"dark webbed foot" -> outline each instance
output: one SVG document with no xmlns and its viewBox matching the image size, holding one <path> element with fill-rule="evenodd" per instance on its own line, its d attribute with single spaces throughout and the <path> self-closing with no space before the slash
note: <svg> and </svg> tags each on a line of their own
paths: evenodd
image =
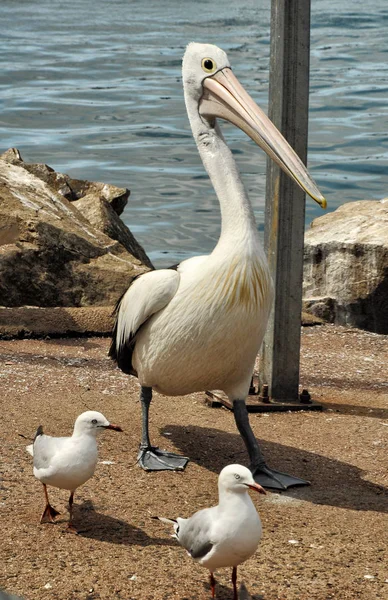
<svg viewBox="0 0 388 600">
<path fill-rule="evenodd" d="M 271 468 L 264 464 L 259 465 L 261 466 L 253 467 L 251 465 L 251 470 L 255 481 L 265 488 L 280 490 L 284 490 L 294 486 L 303 486 L 310 485 L 310 482 L 297 477 L 280 472 Z"/>
<path fill-rule="evenodd" d="M 308 481 L 274 470 L 267 466 L 263 455 L 250 425 L 247 408 L 244 400 L 237 399 L 233 401 L 233 411 L 237 427 L 248 451 L 250 459 L 250 468 L 256 482 L 265 488 L 269 488 L 279 490 L 285 490 L 290 487 L 295 486 L 299 486 L 310 485 Z"/>
<path fill-rule="evenodd" d="M 55 521 L 55 517 L 59 515 L 60 513 L 53 507 L 48 503 L 46 506 L 44 511 L 41 517 L 40 524 L 46 523 L 54 523 Z"/>
<path fill-rule="evenodd" d="M 147 471 L 170 470 L 179 471 L 184 469 L 189 461 L 188 457 L 181 456 L 177 454 L 161 450 L 159 448 L 150 446 L 145 448 L 140 448 L 137 459 L 142 468 Z"/>
</svg>

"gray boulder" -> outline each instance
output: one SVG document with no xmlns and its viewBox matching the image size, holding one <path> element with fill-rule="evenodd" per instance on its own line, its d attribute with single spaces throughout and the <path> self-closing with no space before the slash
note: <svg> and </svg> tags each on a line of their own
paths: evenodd
<svg viewBox="0 0 388 600">
<path fill-rule="evenodd" d="M 349 325 L 382 334 L 388 334 L 388 198 L 378 201 L 368 200 L 344 204 L 335 211 L 314 220 L 311 227 L 305 234 L 303 303 L 305 309 L 326 320 L 341 325 Z"/>
<path fill-rule="evenodd" d="M 0 158 L 12 164 L 21 166 L 26 170 L 33 174 L 46 183 L 52 188 L 70 201 L 75 201 L 80 199 L 87 195 L 94 197 L 98 200 L 102 199 L 109 203 L 117 215 L 121 215 L 127 203 L 130 192 L 127 188 L 120 188 L 113 185 L 99 182 L 93 182 L 71 178 L 69 175 L 55 172 L 55 170 L 46 164 L 36 163 L 28 163 L 24 162 L 18 149 L 12 148 L 2 154 Z"/>
<path fill-rule="evenodd" d="M 149 270 L 152 266 L 144 251 L 123 223 L 117 224 L 118 217 L 109 201 L 100 195 L 96 204 L 102 202 L 105 212 L 105 220 L 102 227 L 96 228 L 53 184 L 54 179 L 66 188 L 67 182 L 45 165 L 27 169 L 16 149 L 11 149 L 0 160 L 0 305 L 7 307 L 31 306 L 48 307 L 67 307 L 112 306 L 126 289 L 134 276 Z M 114 240 L 103 231 L 119 231 Z M 108 225 L 108 215 L 113 215 L 112 224 Z M 98 184 L 102 191 L 105 184 Z M 92 188 L 85 184 L 85 190 Z"/>
</svg>

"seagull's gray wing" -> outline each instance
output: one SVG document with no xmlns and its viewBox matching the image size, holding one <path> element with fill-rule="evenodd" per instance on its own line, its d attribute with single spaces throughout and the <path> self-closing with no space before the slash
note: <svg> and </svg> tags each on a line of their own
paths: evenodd
<svg viewBox="0 0 388 600">
<path fill-rule="evenodd" d="M 205 557 L 212 549 L 215 543 L 212 539 L 212 528 L 214 521 L 216 507 L 204 509 L 196 513 L 188 519 L 178 519 L 178 526 L 176 530 L 176 536 L 179 542 L 190 554 L 195 559 L 199 559 Z"/>
<path fill-rule="evenodd" d="M 65 437 L 52 437 L 44 434 L 36 436 L 33 446 L 33 460 L 34 468 L 38 469 L 45 469 L 50 466 L 54 457 L 63 447 L 69 438 Z"/>
</svg>

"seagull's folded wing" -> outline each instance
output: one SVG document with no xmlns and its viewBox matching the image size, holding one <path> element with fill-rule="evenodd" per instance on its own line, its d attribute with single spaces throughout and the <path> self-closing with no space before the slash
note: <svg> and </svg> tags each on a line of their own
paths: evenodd
<svg viewBox="0 0 388 600">
<path fill-rule="evenodd" d="M 199 560 L 203 558 L 210 553 L 214 545 L 212 538 L 212 529 L 214 508 L 200 510 L 188 519 L 178 519 L 179 528 L 176 532 L 176 536 L 179 542 L 190 554 L 194 559 Z"/>
<path fill-rule="evenodd" d="M 33 447 L 34 468 L 38 469 L 46 469 L 51 466 L 57 453 L 61 453 L 68 442 L 69 438 L 67 437 L 53 437 L 46 435 L 39 435 L 34 442 Z"/>
</svg>

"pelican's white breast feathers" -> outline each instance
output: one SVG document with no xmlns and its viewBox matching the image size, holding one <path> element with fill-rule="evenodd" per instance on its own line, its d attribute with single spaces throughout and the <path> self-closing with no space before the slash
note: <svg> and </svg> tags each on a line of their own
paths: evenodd
<svg viewBox="0 0 388 600">
<path fill-rule="evenodd" d="M 170 269 L 161 269 L 159 270 L 151 271 L 144 274 L 133 282 L 122 298 L 118 315 L 117 324 L 117 332 L 116 345 L 118 349 L 127 340 L 132 337 L 142 324 L 151 316 L 162 309 L 169 303 L 176 293 L 180 282 L 180 276 L 177 271 Z"/>
</svg>

